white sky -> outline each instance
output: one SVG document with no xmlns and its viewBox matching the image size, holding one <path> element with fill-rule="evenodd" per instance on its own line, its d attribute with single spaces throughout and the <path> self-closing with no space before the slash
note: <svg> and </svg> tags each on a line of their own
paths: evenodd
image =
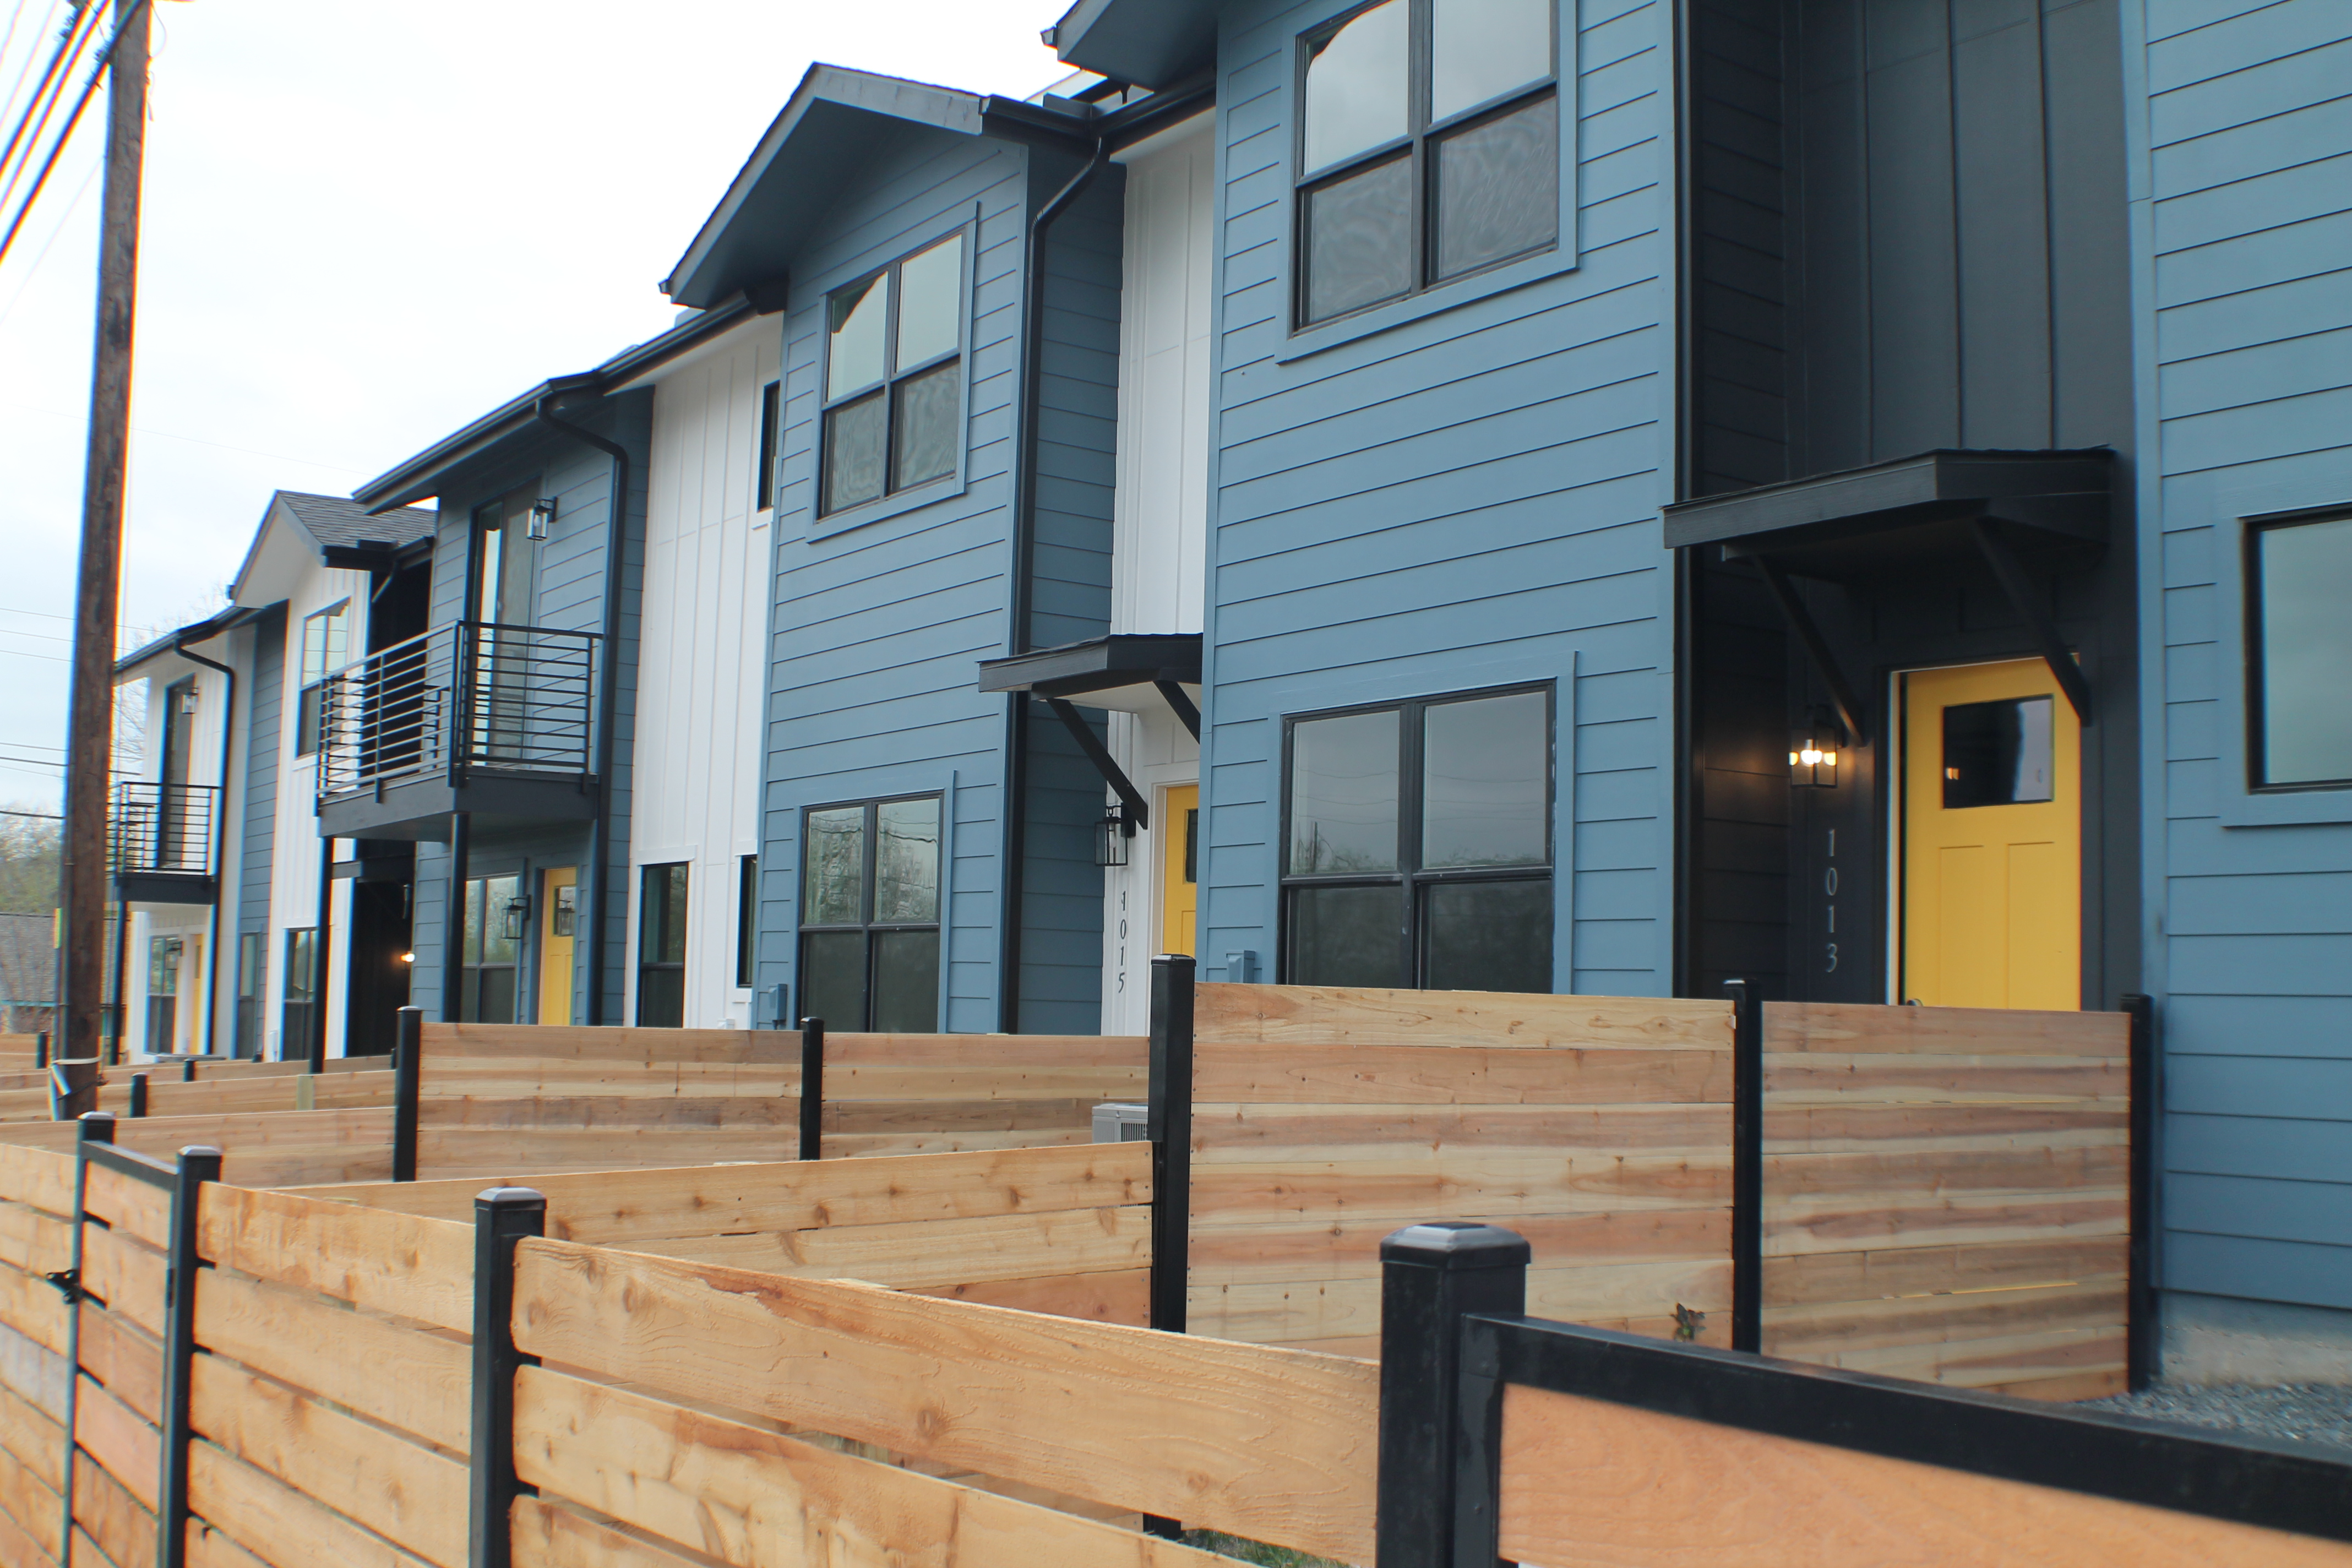
<svg viewBox="0 0 2352 1568">
<path fill-rule="evenodd" d="M 1037 40 L 1067 0 L 701 0 L 696 5 L 583 0 L 194 0 L 158 5 L 147 153 L 122 610 L 126 626 L 165 629 L 215 610 L 274 489 L 342 494 L 547 375 L 580 371 L 667 326 L 674 311 L 656 287 L 813 58 L 981 91 L 1028 95 L 1067 73 Z M 55 811 L 59 775 L 11 759 L 61 756 L 89 378 L 103 98 L 90 110 L 0 272 L 0 802 Z M 4 89 L 30 48 L 48 49 L 58 0 L 0 0 L 19 15 L 0 73 Z"/>
</svg>

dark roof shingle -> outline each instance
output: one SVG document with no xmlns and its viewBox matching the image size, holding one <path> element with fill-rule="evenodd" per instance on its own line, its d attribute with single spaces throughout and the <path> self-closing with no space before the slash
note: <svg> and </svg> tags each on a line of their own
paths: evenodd
<svg viewBox="0 0 2352 1568">
<path fill-rule="evenodd" d="M 359 504 L 347 498 L 280 490 L 278 497 L 322 547 L 353 547 L 364 541 L 385 542 L 399 548 L 432 535 L 438 514 L 429 509 L 407 508 L 379 515 L 370 515 Z"/>
</svg>

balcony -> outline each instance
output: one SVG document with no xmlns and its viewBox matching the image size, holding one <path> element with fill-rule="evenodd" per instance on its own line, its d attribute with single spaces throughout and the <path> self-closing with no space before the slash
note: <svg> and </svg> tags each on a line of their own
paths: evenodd
<svg viewBox="0 0 2352 1568">
<path fill-rule="evenodd" d="M 218 786 L 126 780 L 116 784 L 110 823 L 109 863 L 119 898 L 128 903 L 208 903 L 214 899 L 216 869 L 215 858 Z"/>
<path fill-rule="evenodd" d="M 598 636 L 572 630 L 458 621 L 383 650 L 325 679 L 312 694 L 318 735 L 317 810 L 321 836 L 383 839 L 444 839 L 451 814 L 462 811 L 493 823 L 528 824 L 588 820 L 597 800 L 593 753 Z"/>
</svg>

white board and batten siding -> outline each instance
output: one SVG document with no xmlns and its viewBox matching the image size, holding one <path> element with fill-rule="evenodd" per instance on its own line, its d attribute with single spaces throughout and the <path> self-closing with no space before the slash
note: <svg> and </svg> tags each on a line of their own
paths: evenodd
<svg viewBox="0 0 2352 1568">
<path fill-rule="evenodd" d="M 1121 154 L 1127 167 L 1112 591 L 1113 633 L 1198 632 L 1202 629 L 1212 353 L 1215 155 L 1213 114 L 1203 113 Z M 1108 745 L 1151 805 L 1150 826 L 1130 841 L 1128 866 L 1106 870 L 1102 1027 L 1107 1034 L 1141 1034 L 1149 1029 L 1149 959 L 1174 945 L 1161 928 L 1163 903 L 1159 847 L 1168 826 L 1163 792 L 1199 780 L 1199 747 L 1165 710 L 1150 714 L 1110 713 Z"/>
<path fill-rule="evenodd" d="M 758 853 L 758 804 L 769 590 L 773 561 L 772 510 L 756 506 L 761 389 L 779 376 L 781 322 L 770 316 L 751 321 L 658 372 L 655 389 L 642 611 L 643 639 L 635 721 L 636 787 L 632 845 L 627 1016 L 634 1016 L 643 866 L 685 861 L 689 868 L 684 1026 L 690 1027 L 749 1026 L 755 1022 L 752 990 L 735 985 L 740 858 Z"/>
</svg>

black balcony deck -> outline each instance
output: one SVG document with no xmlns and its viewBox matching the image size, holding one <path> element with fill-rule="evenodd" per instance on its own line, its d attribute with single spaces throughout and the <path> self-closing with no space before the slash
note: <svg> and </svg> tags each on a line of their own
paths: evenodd
<svg viewBox="0 0 2352 1568">
<path fill-rule="evenodd" d="M 593 633 L 459 621 L 385 649 L 327 678 L 319 699 L 318 830 L 326 837 L 429 840 L 446 837 L 449 816 L 462 810 L 487 823 L 551 823 L 589 820 L 597 802 L 593 742 L 599 637 Z"/>
<path fill-rule="evenodd" d="M 124 780 L 116 784 L 110 821 L 109 865 L 118 899 L 128 903 L 207 904 L 215 898 L 218 786 Z"/>
</svg>

